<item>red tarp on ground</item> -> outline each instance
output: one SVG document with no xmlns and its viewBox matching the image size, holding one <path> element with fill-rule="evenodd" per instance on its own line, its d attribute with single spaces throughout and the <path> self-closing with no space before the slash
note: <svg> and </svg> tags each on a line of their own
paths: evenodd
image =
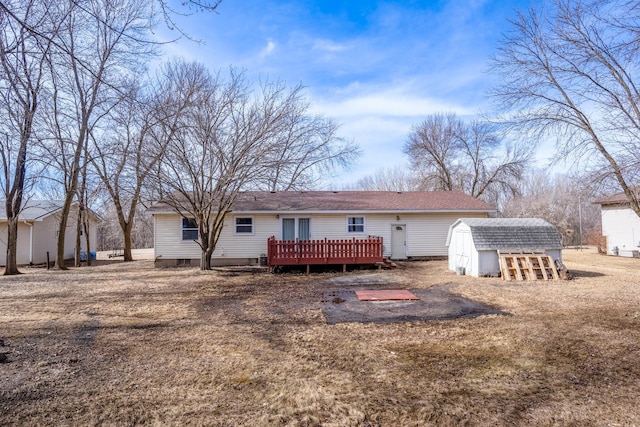
<svg viewBox="0 0 640 427">
<path fill-rule="evenodd" d="M 396 300 L 419 300 L 419 298 L 408 290 L 360 290 L 355 292 L 357 296 L 360 301 L 373 301 Z"/>
</svg>

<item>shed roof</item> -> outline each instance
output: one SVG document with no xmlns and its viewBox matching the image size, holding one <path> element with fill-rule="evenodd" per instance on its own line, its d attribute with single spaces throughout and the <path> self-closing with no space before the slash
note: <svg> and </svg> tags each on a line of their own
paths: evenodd
<svg viewBox="0 0 640 427">
<path fill-rule="evenodd" d="M 47 217 L 61 211 L 64 205 L 64 200 L 27 200 L 24 204 L 19 216 L 19 221 L 42 221 Z M 7 222 L 6 210 L 4 208 L 5 201 L 0 199 L 0 222 Z M 98 222 L 100 218 L 95 212 L 90 209 L 86 209 Z M 77 202 L 73 202 L 72 207 L 77 207 Z"/>
<path fill-rule="evenodd" d="M 451 231 L 458 224 L 463 223 L 469 226 L 474 244 L 477 250 L 524 251 L 529 251 L 555 249 L 561 249 L 562 245 L 559 234 L 555 226 L 540 218 L 461 218 L 451 226 Z"/>
<path fill-rule="evenodd" d="M 57 200 L 53 200 L 49 201 L 45 200 L 28 200 L 25 204 L 18 218 L 23 221 L 38 221 L 62 209 L 63 205 L 63 201 Z M 6 210 L 4 209 L 0 209 L 0 221 L 7 221 Z M 4 206 L 4 200 L 0 200 L 0 206 Z"/>
<path fill-rule="evenodd" d="M 478 199 L 456 191 L 395 192 L 387 191 L 295 191 L 269 192 L 250 191 L 241 193 L 232 207 L 233 212 L 294 212 L 298 211 L 311 212 L 337 211 L 354 212 L 380 211 L 393 212 L 429 212 L 433 211 L 452 212 L 491 212 L 495 210 L 492 206 Z M 163 213 L 171 210 L 169 205 L 160 201 L 148 210 L 152 213 Z"/>
</svg>

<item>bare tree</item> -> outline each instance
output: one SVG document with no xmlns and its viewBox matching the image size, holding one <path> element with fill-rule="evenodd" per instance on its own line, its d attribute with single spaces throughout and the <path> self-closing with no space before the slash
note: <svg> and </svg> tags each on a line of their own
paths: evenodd
<svg viewBox="0 0 640 427">
<path fill-rule="evenodd" d="M 312 116 L 308 114 L 310 104 L 299 97 L 291 104 L 290 110 L 283 119 L 279 130 L 270 143 L 280 148 L 267 152 L 274 157 L 264 160 L 271 164 L 263 181 L 252 183 L 255 187 L 262 188 L 272 191 L 282 191 L 312 188 L 323 180 L 338 168 L 348 167 L 360 153 L 358 146 L 337 136 L 338 128 L 337 124 L 333 121 L 321 116 Z"/>
<path fill-rule="evenodd" d="M 489 124 L 477 121 L 467 124 L 452 114 L 437 114 L 428 117 L 418 125 L 414 126 L 404 146 L 404 152 L 408 156 L 419 186 L 422 190 L 458 190 L 475 197 L 487 197 L 493 192 L 517 191 L 514 181 L 520 178 L 530 159 L 531 151 L 522 146 L 504 144 Z M 502 155 L 497 155 L 498 151 L 502 151 Z"/>
<path fill-rule="evenodd" d="M 176 22 L 176 18 L 187 17 L 197 13 L 216 13 L 219 6 L 223 0 L 184 0 L 175 5 L 171 4 L 170 0 L 157 0 L 154 2 L 149 2 L 148 6 L 150 7 L 153 15 L 160 15 L 169 29 L 178 31 L 180 35 L 192 40 L 194 39 L 185 31 L 183 27 Z M 15 26 L 19 27 L 26 32 L 39 39 L 45 44 L 50 43 L 68 54 L 73 54 L 64 43 L 60 43 L 53 34 L 48 32 L 31 20 L 25 17 L 16 6 L 15 2 L 0 1 L 0 13 L 7 19 L 11 20 Z M 91 14 L 94 19 L 103 20 L 104 24 L 108 24 L 108 20 L 101 16 L 100 12 L 88 7 L 85 11 Z"/>
<path fill-rule="evenodd" d="M 176 17 L 184 17 L 189 16 L 195 13 L 216 13 L 219 5 L 222 3 L 222 0 L 185 0 L 179 3 L 178 6 L 174 6 L 167 0 L 157 0 L 157 4 L 165 23 L 169 29 L 178 31 L 183 36 L 193 41 L 193 38 L 184 29 L 183 27 L 176 22 Z"/>
<path fill-rule="evenodd" d="M 601 235 L 601 221 L 599 207 L 591 202 L 601 195 L 598 188 L 585 185 L 585 176 L 551 175 L 545 170 L 536 169 L 529 171 L 521 182 L 521 189 L 520 194 L 509 197 L 500 208 L 501 214 L 506 217 L 540 217 L 550 222 L 558 228 L 564 245 L 598 244 L 597 237 Z"/>
<path fill-rule="evenodd" d="M 56 255 L 56 268 L 64 269 L 64 251 L 66 231 L 69 213 L 78 189 L 78 178 L 87 160 L 85 155 L 89 137 L 93 132 L 99 132 L 99 123 L 122 98 L 119 92 L 119 84 L 128 73 L 137 70 L 142 61 L 148 57 L 152 50 L 145 39 L 147 33 L 150 13 L 144 0 L 91 0 L 80 3 L 72 3 L 70 12 L 57 43 L 64 46 L 49 61 L 50 72 L 53 77 L 53 100 L 49 123 L 54 142 L 50 149 L 52 157 L 58 160 L 58 168 L 53 173 L 64 183 L 65 195 L 60 217 Z"/>
<path fill-rule="evenodd" d="M 5 14 L 0 14 L 0 81 L 2 97 L 0 101 L 0 107 L 3 111 L 0 123 L 0 155 L 3 161 L 2 183 L 8 227 L 5 275 L 18 274 L 17 261 L 17 236 L 19 215 L 23 207 L 25 192 L 29 178 L 27 164 L 32 145 L 35 122 L 47 77 L 45 64 L 51 46 L 48 41 L 41 41 Z M 30 0 L 15 2 L 15 13 L 21 20 L 51 33 L 57 33 L 55 20 L 52 12 L 41 2 Z"/>
<path fill-rule="evenodd" d="M 188 107 L 195 108 L 192 104 L 194 92 L 189 90 L 183 91 L 176 89 L 183 83 L 175 80 L 182 75 L 173 72 L 172 67 L 168 65 L 159 76 L 159 83 L 145 87 L 133 84 L 123 100 L 110 113 L 111 125 L 108 131 L 99 133 L 99 139 L 92 135 L 94 156 L 91 161 L 95 170 L 100 177 L 112 200 L 123 237 L 124 261 L 132 261 L 132 234 L 135 217 L 141 212 L 138 206 L 142 201 L 142 193 L 150 175 L 165 154 L 167 144 L 174 138 L 183 115 Z"/>
<path fill-rule="evenodd" d="M 559 157 L 595 170 L 598 179 L 612 179 L 625 193 L 633 210 L 640 216 L 639 195 L 632 188 L 640 182 L 640 95 L 637 76 L 640 50 L 640 38 L 638 32 L 638 4 L 624 0 L 557 0 L 543 8 L 531 8 L 512 21 L 512 29 L 504 38 L 498 53 L 492 61 L 492 68 L 500 77 L 500 84 L 495 88 L 494 95 L 499 107 L 505 112 L 505 120 L 514 126 L 540 138 L 554 138 L 558 139 Z"/>
<path fill-rule="evenodd" d="M 398 166 L 393 168 L 384 168 L 377 171 L 373 174 L 360 179 L 353 186 L 354 189 L 372 191 L 413 191 L 419 189 L 419 183 L 413 177 L 408 168 L 402 166 Z"/>
<path fill-rule="evenodd" d="M 219 73 L 213 76 L 200 64 L 174 63 L 173 68 L 177 82 L 181 82 L 176 98 L 191 99 L 191 107 L 181 117 L 181 124 L 168 145 L 166 155 L 159 168 L 157 186 L 162 189 L 163 200 L 187 220 L 195 220 L 198 228 L 198 243 L 201 249 L 201 270 L 211 269 L 211 257 L 221 233 L 225 218 L 242 189 L 258 187 L 266 183 L 279 189 L 280 183 L 286 182 L 285 188 L 294 186 L 297 179 L 305 174 L 290 171 L 303 170 L 309 163 L 304 163 L 318 154 L 316 143 L 290 143 L 296 150 L 281 146 L 283 140 L 289 141 L 291 129 L 303 129 L 304 125 L 291 124 L 291 119 L 307 117 L 303 114 L 307 104 L 302 96 L 300 86 L 289 90 L 280 82 L 264 83 L 254 91 L 243 75 L 232 70 L 227 80 Z M 314 141 L 313 134 L 303 133 L 302 141 Z M 301 167 L 290 164 L 291 159 L 297 159 Z M 327 154 L 326 161 L 340 161 Z M 273 170 L 279 168 L 280 173 L 275 180 Z M 331 144 L 332 139 L 326 141 L 326 134 L 318 138 Z M 307 147 L 308 157 L 302 152 Z M 333 148 L 324 153 L 334 153 Z M 325 131 L 321 125 L 319 132 Z M 314 160 L 316 165 L 322 162 Z"/>
</svg>

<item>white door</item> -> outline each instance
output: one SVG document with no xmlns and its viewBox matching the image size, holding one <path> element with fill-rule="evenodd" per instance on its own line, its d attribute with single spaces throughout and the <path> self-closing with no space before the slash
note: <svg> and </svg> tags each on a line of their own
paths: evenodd
<svg viewBox="0 0 640 427">
<path fill-rule="evenodd" d="M 407 259 L 406 248 L 406 225 L 392 225 L 391 246 L 391 258 L 398 260 Z"/>
<path fill-rule="evenodd" d="M 457 231 L 455 235 L 456 239 L 456 252 L 455 267 L 464 267 L 466 271 L 465 274 L 471 274 L 471 267 L 470 263 L 471 257 L 471 236 L 470 232 L 466 231 Z"/>
</svg>

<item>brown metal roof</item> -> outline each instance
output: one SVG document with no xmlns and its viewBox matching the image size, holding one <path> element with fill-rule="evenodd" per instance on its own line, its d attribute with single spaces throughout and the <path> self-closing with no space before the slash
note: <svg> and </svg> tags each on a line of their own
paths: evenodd
<svg viewBox="0 0 640 427">
<path fill-rule="evenodd" d="M 480 200 L 457 191 L 407 192 L 372 191 L 304 191 L 260 192 L 251 191 L 241 193 L 231 209 L 236 212 L 250 212 L 273 211 L 277 212 L 296 211 L 419 211 L 464 211 L 485 212 L 492 211 L 496 209 Z M 148 209 L 151 213 L 171 210 L 166 204 L 160 202 Z"/>
</svg>

